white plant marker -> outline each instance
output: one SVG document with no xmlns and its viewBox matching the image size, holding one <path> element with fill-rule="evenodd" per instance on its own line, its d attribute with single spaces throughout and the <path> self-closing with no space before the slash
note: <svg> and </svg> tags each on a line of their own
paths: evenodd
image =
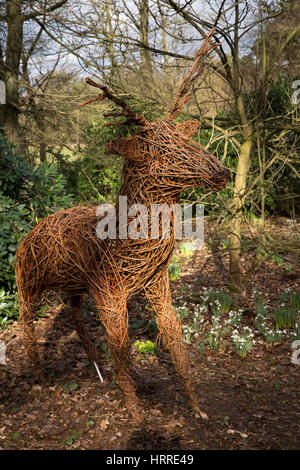
<svg viewBox="0 0 300 470">
<path fill-rule="evenodd" d="M 101 382 L 102 383 L 104 382 L 100 371 L 96 362 L 95 361 L 93 362 L 98 375 Z"/>
</svg>

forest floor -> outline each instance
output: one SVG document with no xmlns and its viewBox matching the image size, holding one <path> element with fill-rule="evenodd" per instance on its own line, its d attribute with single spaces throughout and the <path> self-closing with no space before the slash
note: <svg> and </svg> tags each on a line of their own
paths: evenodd
<svg viewBox="0 0 300 470">
<path fill-rule="evenodd" d="M 46 364 L 46 379 L 44 383 L 37 382 L 33 375 L 21 342 L 19 325 L 15 322 L 9 330 L 2 331 L 0 336 L 7 344 L 6 364 L 0 364 L 0 449 L 153 449 L 157 450 L 224 449 L 300 449 L 300 365 L 292 363 L 291 341 L 281 341 L 271 344 L 263 341 L 260 333 L 255 331 L 255 346 L 242 358 L 228 344 L 213 350 L 207 344 L 200 349 L 194 339 L 187 346 L 200 407 L 208 414 L 210 420 L 204 421 L 193 416 L 189 409 L 169 355 L 160 349 L 153 355 L 143 355 L 140 359 L 133 343 L 138 339 L 155 341 L 149 326 L 146 306 L 142 297 L 133 298 L 129 303 L 130 333 L 132 344 L 132 366 L 137 376 L 137 394 L 146 412 L 145 420 L 139 425 L 133 424 L 124 406 L 123 397 L 115 382 L 113 365 L 106 346 L 104 329 L 98 323 L 92 298 L 86 297 L 84 311 L 88 331 L 98 347 L 100 358 L 99 362 L 104 378 L 104 384 L 100 383 L 95 370 L 88 360 L 71 322 L 70 309 L 56 295 L 49 295 L 46 300 L 48 306 L 36 323 L 40 348 Z M 235 297 L 237 306 L 243 309 L 243 325 L 253 327 L 255 319 L 255 304 L 253 288 L 259 289 L 260 296 L 274 306 L 282 292 L 299 292 L 299 273 L 291 260 L 292 269 L 267 259 L 250 271 L 253 256 L 250 249 L 241 261 L 247 273 L 248 284 L 244 292 L 229 294 Z M 214 253 L 206 247 L 181 260 L 181 278 L 170 283 L 175 303 L 180 300 L 185 305 L 200 303 L 205 289 L 218 290 L 228 287 L 227 269 L 228 259 L 225 254 Z M 280 232 L 288 223 L 282 222 Z"/>
</svg>

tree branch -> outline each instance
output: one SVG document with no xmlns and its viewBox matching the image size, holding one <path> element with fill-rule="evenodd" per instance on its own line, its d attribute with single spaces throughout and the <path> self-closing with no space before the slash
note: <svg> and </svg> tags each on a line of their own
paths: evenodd
<svg viewBox="0 0 300 470">
<path fill-rule="evenodd" d="M 64 5 L 67 1 L 68 0 L 61 0 L 61 1 L 57 3 L 52 6 L 42 10 L 32 12 L 25 15 L 23 15 L 23 21 L 26 21 L 38 17 L 36 16 L 44 15 L 53 11 L 59 8 Z"/>
</svg>

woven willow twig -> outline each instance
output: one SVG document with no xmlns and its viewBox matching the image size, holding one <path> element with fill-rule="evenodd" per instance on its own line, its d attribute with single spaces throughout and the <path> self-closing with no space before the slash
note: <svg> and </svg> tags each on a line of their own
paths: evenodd
<svg viewBox="0 0 300 470">
<path fill-rule="evenodd" d="M 20 300 L 21 320 L 24 326 L 24 341 L 30 358 L 37 369 L 41 370 L 35 339 L 33 324 L 35 308 L 44 290 L 68 291 L 73 297 L 73 316 L 77 330 L 91 360 L 95 360 L 96 352 L 89 340 L 79 313 L 79 295 L 88 291 L 94 296 L 101 321 L 105 327 L 107 338 L 117 371 L 118 384 L 124 393 L 127 405 L 136 420 L 139 416 L 139 405 L 135 390 L 135 385 L 129 373 L 129 347 L 127 301 L 135 293 L 144 292 L 153 307 L 164 346 L 170 350 L 182 382 L 182 386 L 193 408 L 199 411 L 189 371 L 188 357 L 182 340 L 180 324 L 173 309 L 169 286 L 167 266 L 175 244 L 174 227 L 174 212 L 171 213 L 171 228 L 169 238 L 164 238 L 161 229 L 158 238 L 118 239 L 119 221 L 117 217 L 117 239 L 99 240 L 95 229 L 99 220 L 94 206 L 78 206 L 70 209 L 62 210 L 42 220 L 21 243 L 17 252 L 16 277 Z M 201 185 L 214 190 L 222 189 L 228 181 L 228 172 L 220 162 L 203 147 L 190 138 L 199 126 L 199 122 L 191 121 L 176 125 L 171 122 L 183 103 L 185 94 L 201 70 L 201 60 L 209 49 L 204 43 L 188 76 L 180 90 L 178 97 L 166 118 L 148 122 L 106 88 L 101 86 L 103 93 L 98 100 L 106 98 L 121 106 L 123 115 L 131 122 L 140 125 L 139 130 L 130 137 L 113 139 L 108 145 L 110 150 L 125 157 L 120 195 L 127 196 L 128 207 L 138 203 L 144 204 L 150 213 L 150 205 L 164 203 L 170 206 L 179 202 L 180 191 Z M 151 220 L 145 220 L 145 225 L 150 230 Z M 127 229 L 134 217 L 128 217 Z"/>
</svg>

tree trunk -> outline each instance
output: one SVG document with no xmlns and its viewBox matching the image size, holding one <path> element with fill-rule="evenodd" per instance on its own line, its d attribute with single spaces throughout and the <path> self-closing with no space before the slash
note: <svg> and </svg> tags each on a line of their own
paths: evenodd
<svg viewBox="0 0 300 470">
<path fill-rule="evenodd" d="M 109 80 L 113 83 L 115 76 L 117 72 L 117 63 L 115 58 L 114 43 L 114 33 L 113 29 L 112 20 L 111 5 L 108 3 L 106 3 L 105 8 L 106 30 L 106 34 L 108 38 L 108 42 L 107 49 L 109 57 L 110 65 L 110 75 Z"/>
<path fill-rule="evenodd" d="M 240 267 L 241 239 L 241 226 L 243 215 L 243 206 L 245 198 L 246 185 L 247 177 L 250 166 L 250 159 L 253 142 L 253 138 L 249 127 L 248 132 L 249 134 L 241 145 L 235 181 L 233 201 L 233 217 L 231 222 L 230 239 L 230 260 L 229 271 L 232 283 L 237 286 L 240 286 L 242 282 Z"/>
<path fill-rule="evenodd" d="M 1 66 L 6 88 L 6 105 L 3 105 L 2 123 L 8 140 L 16 146 L 17 153 L 25 153 L 25 144 L 23 135 L 19 123 L 18 116 L 21 111 L 19 107 L 19 86 L 18 82 L 23 36 L 23 16 L 21 10 L 21 0 L 7 0 L 7 29 L 6 62 L 5 66 Z"/>
<path fill-rule="evenodd" d="M 140 41 L 144 44 L 148 46 L 149 44 L 149 0 L 141 0 L 139 6 L 139 11 L 140 25 L 139 29 L 140 35 Z M 152 65 L 151 58 L 149 50 L 145 48 L 141 48 L 141 56 L 142 68 L 150 73 L 152 72 Z"/>
<path fill-rule="evenodd" d="M 44 114 L 43 110 L 41 106 L 34 105 L 34 113 L 35 119 L 39 132 L 40 143 L 39 146 L 39 152 L 40 162 L 43 163 L 46 161 L 47 147 L 45 137 L 45 125 Z"/>
</svg>

